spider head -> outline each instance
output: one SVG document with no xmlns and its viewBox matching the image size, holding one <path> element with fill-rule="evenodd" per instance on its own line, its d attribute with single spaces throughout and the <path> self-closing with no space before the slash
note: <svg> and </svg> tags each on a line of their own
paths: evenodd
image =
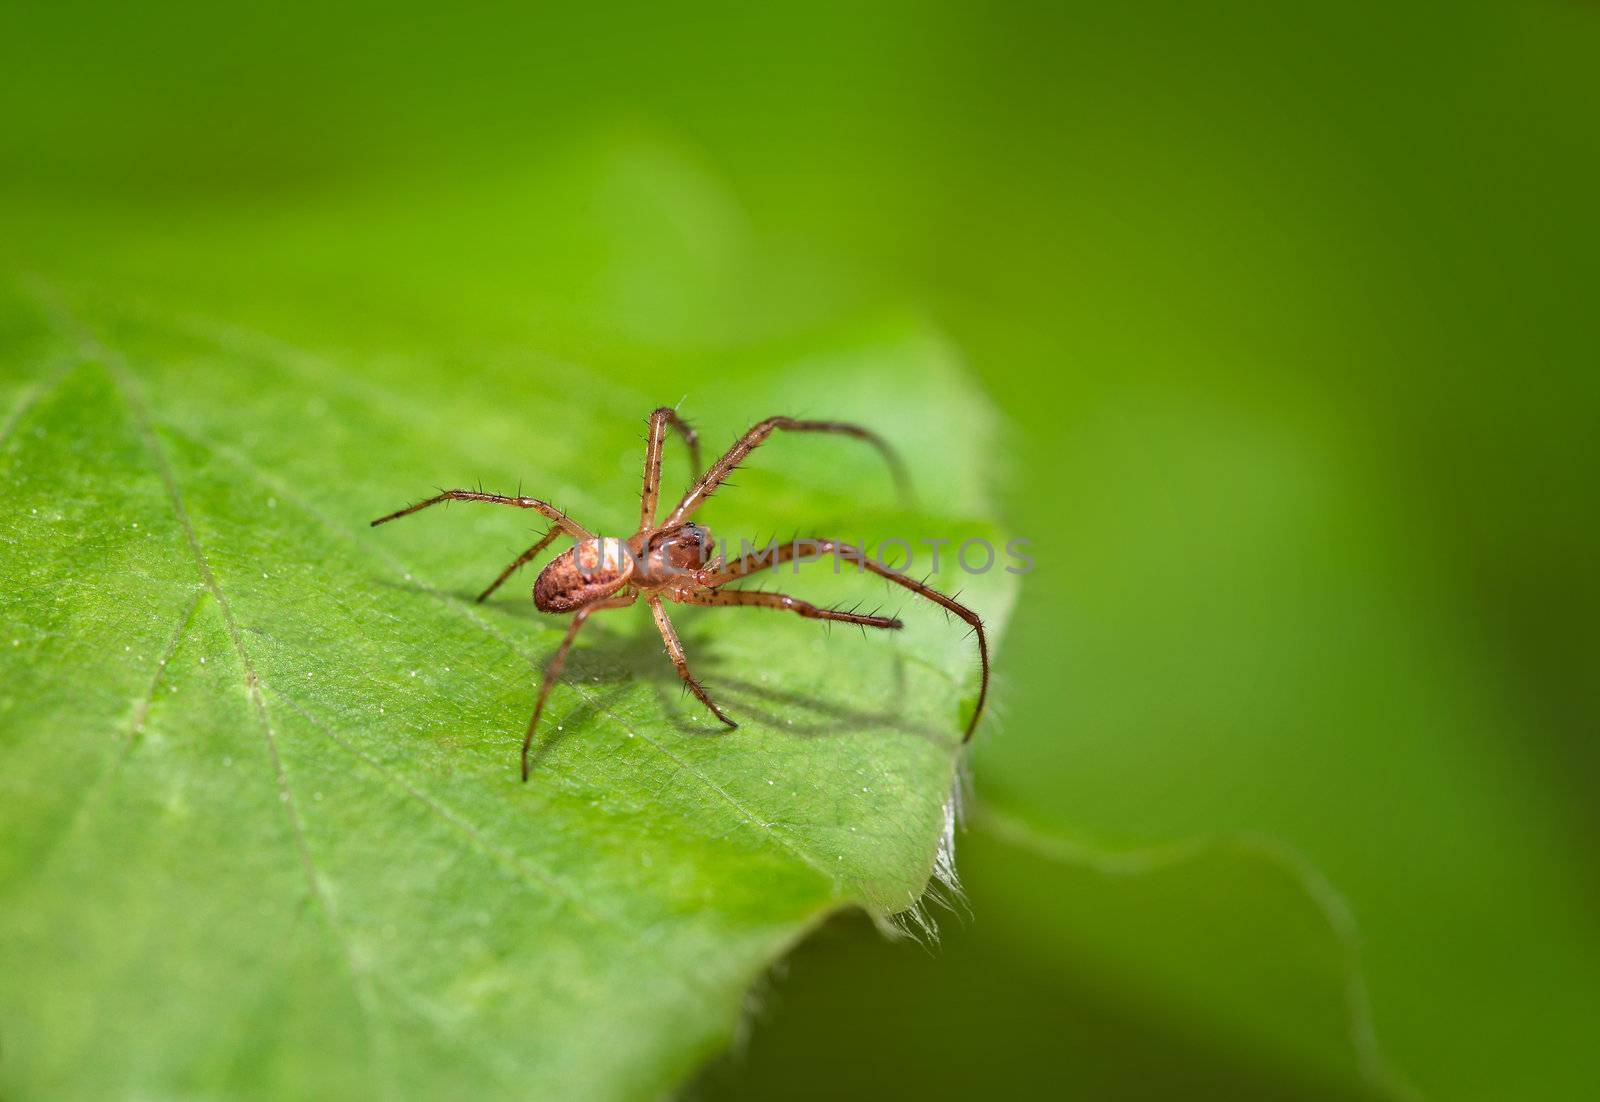
<svg viewBox="0 0 1600 1102">
<path fill-rule="evenodd" d="M 651 541 L 650 556 L 654 567 L 657 563 L 669 573 L 682 573 L 702 569 L 710 562 L 715 548 L 715 541 L 710 529 L 691 523 L 658 535 Z"/>
<path fill-rule="evenodd" d="M 715 540 L 709 528 L 692 523 L 684 526 L 680 531 L 684 546 L 695 548 L 703 555 L 703 561 L 708 561 L 715 548 Z"/>
</svg>

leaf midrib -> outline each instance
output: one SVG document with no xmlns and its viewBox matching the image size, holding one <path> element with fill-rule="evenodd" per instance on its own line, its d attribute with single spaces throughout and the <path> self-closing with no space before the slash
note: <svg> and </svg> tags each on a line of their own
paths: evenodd
<svg viewBox="0 0 1600 1102">
<path fill-rule="evenodd" d="M 381 1097 L 393 1097 L 390 1075 L 394 1060 L 380 1058 L 380 1049 L 387 1051 L 391 1040 L 378 1028 L 371 992 L 311 852 L 262 691 L 262 683 L 242 638 L 230 604 L 215 575 L 183 503 L 181 489 L 156 435 L 133 375 L 121 355 L 98 339 L 60 306 L 54 311 L 47 310 L 64 336 L 77 342 L 83 355 L 100 360 L 113 379 L 115 391 L 129 413 L 152 464 L 162 482 L 175 520 L 188 544 L 199 581 L 217 602 L 231 645 L 245 673 L 245 686 L 272 764 L 274 779 L 308 888 L 339 951 L 367 1041 L 366 1049 L 376 1075 Z"/>
</svg>

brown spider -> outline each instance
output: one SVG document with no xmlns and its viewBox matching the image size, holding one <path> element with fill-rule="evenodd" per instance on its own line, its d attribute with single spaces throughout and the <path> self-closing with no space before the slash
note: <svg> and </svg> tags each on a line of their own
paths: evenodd
<svg viewBox="0 0 1600 1102">
<path fill-rule="evenodd" d="M 733 563 L 709 560 L 716 545 L 709 530 L 688 520 L 756 447 L 775 431 L 840 433 L 868 441 L 883 454 L 902 489 L 907 485 L 904 467 L 880 435 L 854 424 L 773 416 L 754 425 L 702 476 L 697 434 L 669 408 L 658 408 L 650 417 L 639 528 L 628 540 L 594 535 L 542 499 L 452 489 L 371 522 L 374 527 L 448 500 L 478 501 L 536 510 L 554 523 L 550 531 L 513 561 L 476 599 L 480 602 L 564 533 L 577 543 L 546 565 L 536 580 L 532 598 L 540 612 L 574 614 L 569 629 L 548 666 L 522 746 L 522 780 L 529 779 L 529 751 L 545 701 L 579 630 L 594 612 L 633 605 L 642 594 L 650 608 L 671 660 L 687 688 L 728 728 L 738 726 L 712 700 L 691 672 L 679 639 L 663 605 L 663 600 L 706 606 L 751 606 L 792 611 L 804 617 L 888 629 L 902 628 L 898 619 L 818 607 L 800 599 L 772 592 L 722 588 L 729 583 L 796 558 L 803 560 L 832 553 L 930 600 L 969 624 L 976 636 L 981 664 L 980 694 L 963 738 L 969 740 L 982 712 L 989 682 L 988 648 L 980 616 L 953 599 L 872 560 L 858 548 L 830 539 L 793 541 L 771 553 L 743 556 Z M 656 524 L 664 435 L 669 425 L 682 435 L 698 478 L 663 523 Z"/>
</svg>

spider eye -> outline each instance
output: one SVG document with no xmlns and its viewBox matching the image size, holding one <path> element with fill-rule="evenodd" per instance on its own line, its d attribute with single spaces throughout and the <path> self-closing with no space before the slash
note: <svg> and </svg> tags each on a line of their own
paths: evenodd
<svg viewBox="0 0 1600 1102">
<path fill-rule="evenodd" d="M 690 524 L 683 531 L 691 542 L 699 546 L 703 552 L 708 553 L 715 547 L 715 541 L 709 529 L 696 524 Z"/>
</svg>

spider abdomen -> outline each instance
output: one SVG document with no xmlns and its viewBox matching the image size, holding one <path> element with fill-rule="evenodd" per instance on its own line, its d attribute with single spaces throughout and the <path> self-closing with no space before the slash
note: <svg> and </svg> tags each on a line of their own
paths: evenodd
<svg viewBox="0 0 1600 1102">
<path fill-rule="evenodd" d="M 625 585 L 634 574 L 635 558 L 625 540 L 613 538 L 592 538 L 580 541 L 550 562 L 539 574 L 533 590 L 533 600 L 540 611 L 555 613 L 569 612 L 615 593 Z"/>
</svg>

